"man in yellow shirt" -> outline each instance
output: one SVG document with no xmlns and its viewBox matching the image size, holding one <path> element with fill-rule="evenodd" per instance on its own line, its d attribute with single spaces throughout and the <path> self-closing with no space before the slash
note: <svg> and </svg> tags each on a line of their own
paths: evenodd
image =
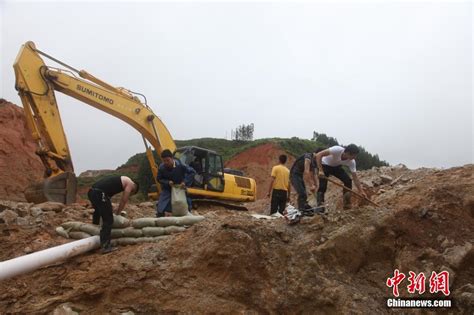
<svg viewBox="0 0 474 315">
<path fill-rule="evenodd" d="M 269 190 L 267 196 L 268 197 L 272 196 L 271 199 L 271 214 L 278 212 L 283 213 L 286 207 L 287 200 L 289 200 L 290 194 L 289 172 L 288 168 L 284 165 L 287 160 L 287 155 L 280 155 L 279 160 L 280 164 L 273 167 L 271 174 L 272 179 L 269 186 Z"/>
</svg>

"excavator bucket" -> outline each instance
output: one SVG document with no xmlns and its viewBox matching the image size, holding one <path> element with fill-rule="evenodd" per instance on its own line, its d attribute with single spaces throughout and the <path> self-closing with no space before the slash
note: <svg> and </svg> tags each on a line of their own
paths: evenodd
<svg viewBox="0 0 474 315">
<path fill-rule="evenodd" d="M 59 203 L 69 204 L 74 203 L 76 199 L 77 181 L 75 174 L 71 172 L 64 172 L 63 174 L 48 178 L 41 182 L 33 184 L 27 188 L 24 193 L 27 201 L 34 203 L 40 203 L 48 201 L 61 202 Z"/>
</svg>

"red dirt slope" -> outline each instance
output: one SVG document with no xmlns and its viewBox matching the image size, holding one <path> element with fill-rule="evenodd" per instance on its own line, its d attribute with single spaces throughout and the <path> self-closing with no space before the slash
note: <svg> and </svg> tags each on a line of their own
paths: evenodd
<svg viewBox="0 0 474 315">
<path fill-rule="evenodd" d="M 30 183 L 41 179 L 43 174 L 44 169 L 40 159 L 35 155 L 36 146 L 26 125 L 23 109 L 3 99 L 0 99 L 0 199 L 19 200 L 24 200 L 23 191 Z"/>
<path fill-rule="evenodd" d="M 245 174 L 247 176 L 255 179 L 257 183 L 257 198 L 260 199 L 265 198 L 267 193 L 270 180 L 271 170 L 273 166 L 278 164 L 278 155 L 285 154 L 289 157 L 286 165 L 289 169 L 293 163 L 295 158 L 287 153 L 275 144 L 273 143 L 267 143 L 249 149 L 242 152 L 235 156 L 226 163 L 225 167 L 242 170 Z"/>
</svg>

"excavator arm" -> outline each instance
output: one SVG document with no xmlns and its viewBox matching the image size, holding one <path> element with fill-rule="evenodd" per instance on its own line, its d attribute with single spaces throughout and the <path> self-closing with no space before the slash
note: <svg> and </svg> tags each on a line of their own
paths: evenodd
<svg viewBox="0 0 474 315">
<path fill-rule="evenodd" d="M 98 79 L 84 71 L 79 71 L 51 57 L 37 49 L 33 42 L 28 42 L 22 46 L 14 64 L 16 80 L 15 86 L 18 91 L 24 107 L 27 124 L 38 146 L 37 153 L 40 157 L 45 167 L 45 181 L 31 186 L 24 192 L 27 200 L 36 203 L 51 200 L 68 204 L 75 201 L 76 189 L 77 184 L 70 152 L 54 92 L 58 91 L 77 99 L 118 118 L 135 128 L 143 137 L 147 151 L 147 155 L 156 181 L 157 170 L 153 155 L 147 141 L 160 153 L 165 149 L 175 151 L 176 145 L 167 128 L 152 110 L 129 91 L 121 88 L 114 87 Z M 40 55 L 50 58 L 72 70 L 59 69 L 46 66 Z M 74 72 L 81 77 L 77 78 Z"/>
</svg>

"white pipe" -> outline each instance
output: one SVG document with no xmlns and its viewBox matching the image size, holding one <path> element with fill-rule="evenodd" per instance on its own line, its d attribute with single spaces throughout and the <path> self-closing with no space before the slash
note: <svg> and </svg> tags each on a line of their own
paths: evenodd
<svg viewBox="0 0 474 315">
<path fill-rule="evenodd" d="M 75 241 L 26 255 L 5 261 L 0 262 L 0 281 L 22 274 L 32 271 L 51 264 L 89 251 L 98 248 L 100 245 L 100 236 L 93 236 L 91 237 Z"/>
</svg>

